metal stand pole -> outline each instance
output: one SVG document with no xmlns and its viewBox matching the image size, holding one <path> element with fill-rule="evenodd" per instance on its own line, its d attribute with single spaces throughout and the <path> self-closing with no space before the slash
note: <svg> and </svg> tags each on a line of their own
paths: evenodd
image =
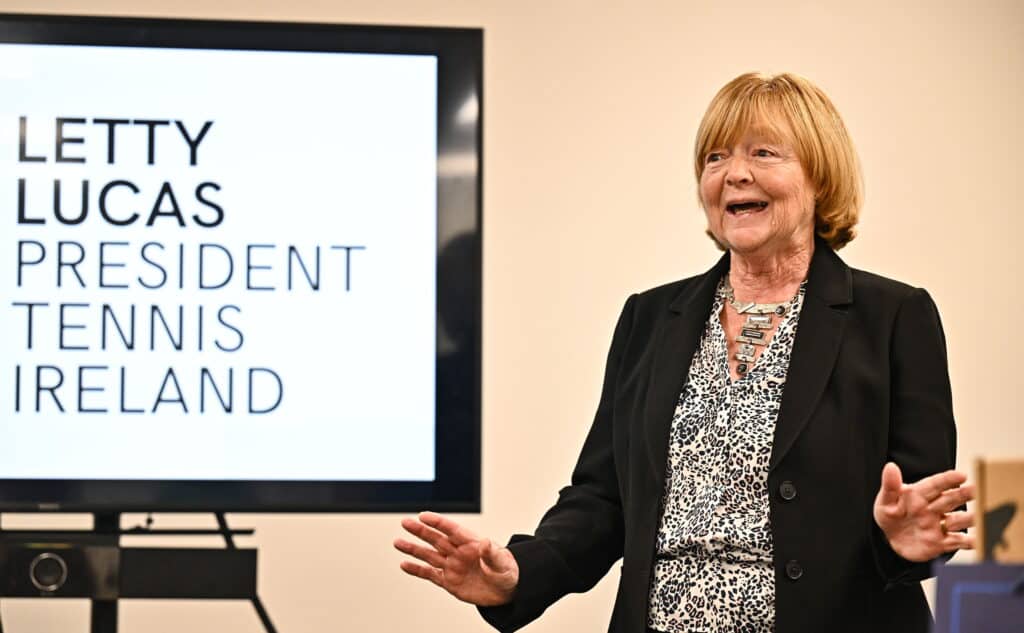
<svg viewBox="0 0 1024 633">
<path fill-rule="evenodd" d="M 117 633 L 118 623 L 118 600 L 99 600 L 91 600 L 90 633 Z M 94 513 L 94 522 L 93 531 L 98 535 L 110 535 L 110 540 L 113 545 L 118 546 L 120 537 L 120 513 L 113 512 L 111 513 Z"/>
<path fill-rule="evenodd" d="M 276 629 L 273 624 L 258 594 L 254 592 L 251 601 L 264 628 L 267 633 L 277 633 Z M 227 549 L 235 549 L 236 547 L 224 513 L 222 512 L 216 512 L 215 514 L 219 528 L 226 544 Z"/>
<path fill-rule="evenodd" d="M 91 633 L 117 633 L 117 610 L 118 604 L 116 600 L 91 600 L 90 629 Z"/>
</svg>

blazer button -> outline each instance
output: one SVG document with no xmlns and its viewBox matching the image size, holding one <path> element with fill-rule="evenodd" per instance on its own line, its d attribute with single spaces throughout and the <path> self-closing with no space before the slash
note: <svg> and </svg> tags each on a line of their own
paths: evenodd
<svg viewBox="0 0 1024 633">
<path fill-rule="evenodd" d="M 793 580 L 797 580 L 803 576 L 803 569 L 799 562 L 795 560 L 791 560 L 786 563 L 785 569 L 787 577 Z"/>
<path fill-rule="evenodd" d="M 779 493 L 782 499 L 786 501 L 790 501 L 796 498 L 797 494 L 797 490 L 795 486 L 792 482 L 787 480 L 782 483 L 779 488 Z"/>
</svg>

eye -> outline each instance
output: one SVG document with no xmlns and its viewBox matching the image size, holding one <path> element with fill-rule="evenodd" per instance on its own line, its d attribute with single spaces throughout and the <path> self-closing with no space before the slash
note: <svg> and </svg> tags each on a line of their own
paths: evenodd
<svg viewBox="0 0 1024 633">
<path fill-rule="evenodd" d="M 706 155 L 705 163 L 711 163 L 720 161 L 724 158 L 723 154 L 719 152 L 712 152 Z"/>
<path fill-rule="evenodd" d="M 755 156 L 764 158 L 767 157 L 772 157 L 776 155 L 774 151 L 766 148 L 760 148 L 754 151 Z"/>
</svg>

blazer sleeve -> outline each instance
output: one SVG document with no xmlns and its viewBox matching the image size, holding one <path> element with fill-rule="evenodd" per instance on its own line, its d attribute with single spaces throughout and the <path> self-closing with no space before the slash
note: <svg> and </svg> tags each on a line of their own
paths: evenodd
<svg viewBox="0 0 1024 633">
<path fill-rule="evenodd" d="M 890 402 L 890 421 L 887 459 L 896 463 L 903 473 L 904 481 L 911 482 L 955 467 L 956 436 L 944 333 L 936 306 L 924 289 L 912 289 L 902 302 L 895 319 L 890 346 L 891 387 Z M 932 575 L 932 562 L 915 563 L 902 558 L 892 549 L 882 531 L 872 520 L 872 543 L 876 564 L 888 586 L 919 581 Z M 935 560 L 947 560 L 952 554 L 946 554 Z"/>
<path fill-rule="evenodd" d="M 571 478 L 571 484 L 560 491 L 556 504 L 545 513 L 533 536 L 514 535 L 508 545 L 519 566 L 519 582 L 512 601 L 502 606 L 478 608 L 487 622 L 504 633 L 517 630 L 540 616 L 553 603 L 568 593 L 586 591 L 595 585 L 623 554 L 624 520 L 613 447 L 613 404 L 622 357 L 633 328 L 635 294 L 626 301 L 618 321 L 608 356 L 599 406 Z"/>
</svg>

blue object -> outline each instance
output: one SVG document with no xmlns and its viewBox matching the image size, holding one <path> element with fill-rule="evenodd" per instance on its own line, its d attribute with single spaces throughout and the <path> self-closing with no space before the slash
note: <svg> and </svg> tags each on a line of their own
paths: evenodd
<svg viewBox="0 0 1024 633">
<path fill-rule="evenodd" d="M 937 567 L 937 592 L 935 608 L 935 633 L 1024 633 L 1024 565 L 1005 565 L 993 563 L 975 565 L 946 565 Z"/>
</svg>

